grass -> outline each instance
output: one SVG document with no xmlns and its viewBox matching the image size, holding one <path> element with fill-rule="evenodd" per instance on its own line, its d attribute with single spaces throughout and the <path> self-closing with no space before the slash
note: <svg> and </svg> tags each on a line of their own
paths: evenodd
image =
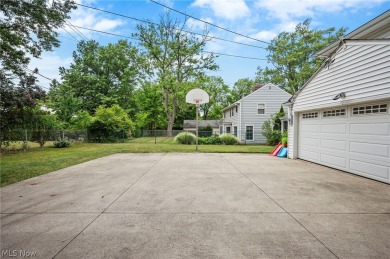
<svg viewBox="0 0 390 259">
<path fill-rule="evenodd" d="M 104 144 L 92 143 L 74 144 L 67 148 L 53 148 L 50 144 L 42 148 L 29 144 L 30 149 L 26 152 L 22 151 L 12 154 L 2 154 L 0 158 L 0 186 L 4 186 L 10 184 L 74 165 L 94 159 L 117 153 L 154 153 L 177 152 L 195 152 L 195 145 L 182 145 L 174 143 L 172 138 L 168 138 L 158 137 L 156 145 L 154 138 L 143 137 L 129 141 L 125 143 L 110 143 Z M 255 145 L 236 145 L 232 146 L 222 145 L 199 145 L 198 152 L 217 153 L 268 153 L 272 151 L 273 147 L 269 146 Z"/>
</svg>

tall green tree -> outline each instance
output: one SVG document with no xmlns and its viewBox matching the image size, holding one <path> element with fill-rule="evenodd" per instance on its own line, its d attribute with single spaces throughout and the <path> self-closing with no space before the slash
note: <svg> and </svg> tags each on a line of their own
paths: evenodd
<svg viewBox="0 0 390 259">
<path fill-rule="evenodd" d="M 98 42 L 92 40 L 87 42 L 82 41 L 78 44 L 77 49 L 73 54 L 74 61 L 69 68 L 60 67 L 60 72 L 62 83 L 52 92 L 54 108 L 60 110 L 64 105 L 55 100 L 62 98 L 64 102 L 71 101 L 79 102 L 79 108 L 93 114 L 99 106 L 103 105 L 110 106 L 117 104 L 132 116 L 136 111 L 136 104 L 134 98 L 134 90 L 144 78 L 145 66 L 144 60 L 139 53 L 138 49 L 125 40 L 121 40 L 114 44 L 109 44 L 106 46 L 100 46 Z M 69 96 L 65 98 L 57 95 L 63 92 L 69 92 Z"/>
<path fill-rule="evenodd" d="M 45 94 L 41 87 L 39 87 L 36 76 L 38 69 L 31 71 L 26 69 L 30 61 L 30 57 L 39 58 L 43 51 L 50 51 L 55 47 L 59 46 L 56 29 L 62 27 L 71 10 L 75 8 L 75 4 L 69 0 L 59 1 L 33 0 L 1 0 L 0 3 L 0 113 L 0 131 L 2 141 L 9 138 L 9 133 L 15 129 L 18 129 L 30 127 L 33 119 L 33 111 L 37 104 L 39 99 L 43 98 Z"/>
<path fill-rule="evenodd" d="M 58 47 L 60 42 L 57 38 L 58 34 L 55 30 L 63 26 L 65 20 L 69 18 L 69 12 L 76 8 L 74 2 L 70 0 L 58 1 L 36 0 L 0 0 L 0 16 L 3 16 L 0 20 L 0 54 L 1 68 L 0 72 L 5 78 L 9 78 L 14 75 L 19 76 L 26 76 L 26 68 L 30 61 L 29 55 L 38 59 L 43 51 L 51 51 L 54 47 Z"/>
<path fill-rule="evenodd" d="M 214 70 L 218 67 L 215 63 L 215 56 L 212 54 L 206 54 L 202 52 L 206 44 L 207 38 L 207 33 L 201 38 L 189 34 L 184 30 L 188 30 L 186 25 L 187 19 L 182 22 L 173 19 L 167 14 L 161 18 L 158 25 L 150 23 L 137 25 L 138 32 L 132 36 L 139 38 L 141 46 L 145 49 L 151 64 L 154 68 L 153 72 L 160 88 L 163 99 L 164 109 L 167 121 L 167 126 L 168 134 L 172 134 L 174 123 L 178 113 L 178 109 L 182 101 L 180 97 L 182 94 L 185 83 L 195 78 L 204 74 L 205 70 Z"/>
<path fill-rule="evenodd" d="M 161 129 L 166 127 L 166 122 L 165 118 L 163 102 L 161 92 L 159 86 L 150 82 L 145 82 L 140 88 L 136 90 L 135 97 L 137 104 L 137 112 L 135 117 L 135 121 L 137 128 L 142 129 Z"/>
<path fill-rule="evenodd" d="M 211 119 L 217 119 L 221 118 L 222 114 L 222 109 L 229 104 L 227 98 L 229 93 L 229 89 L 228 85 L 226 85 L 221 77 L 209 76 L 211 77 L 207 77 L 203 77 L 196 80 L 196 84 L 202 89 L 208 93 L 210 98 L 209 103 L 204 104 L 200 105 L 200 112 L 204 120 Z"/>
<path fill-rule="evenodd" d="M 269 53 L 267 57 L 268 63 L 272 63 L 272 67 L 258 68 L 256 75 L 256 82 L 270 82 L 278 85 L 289 93 L 294 94 L 311 76 L 319 67 L 324 60 L 314 57 L 313 54 L 334 42 L 345 34 L 346 30 L 344 27 L 337 30 L 334 27 L 322 30 L 315 30 L 310 28 L 311 19 L 307 19 L 303 23 L 299 23 L 293 32 L 281 32 L 276 38 L 272 40 L 270 45 L 268 45 L 267 49 Z"/>
<path fill-rule="evenodd" d="M 228 101 L 229 103 L 233 103 L 239 100 L 245 96 L 251 93 L 255 82 L 252 80 L 248 78 L 242 78 L 235 82 L 233 87 L 230 91 L 230 93 L 228 97 Z"/>
</svg>

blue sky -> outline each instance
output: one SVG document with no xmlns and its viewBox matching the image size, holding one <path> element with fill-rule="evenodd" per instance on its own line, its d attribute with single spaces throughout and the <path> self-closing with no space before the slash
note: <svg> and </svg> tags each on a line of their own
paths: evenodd
<svg viewBox="0 0 390 259">
<path fill-rule="evenodd" d="M 198 18 L 239 33 L 264 41 L 269 42 L 279 33 L 283 31 L 293 31 L 296 24 L 308 18 L 312 19 L 311 27 L 315 29 L 325 29 L 331 27 L 348 27 L 348 33 L 389 9 L 390 5 L 390 0 L 250 0 L 157 0 L 158 2 Z M 93 10 L 79 6 L 71 15 L 70 23 L 74 25 L 129 36 L 136 31 L 137 21 Z M 158 23 L 160 17 L 167 9 L 148 0 L 75 0 L 79 3 L 108 11 Z M 72 61 L 72 53 L 76 48 L 77 42 L 74 38 L 83 39 L 68 27 L 59 30 L 60 34 L 61 46 L 52 52 L 43 53 L 41 59 L 31 61 L 30 68 L 38 67 L 41 74 L 53 79 L 59 79 L 58 66 L 68 67 Z M 212 75 L 221 76 L 230 87 L 240 78 L 254 78 L 257 66 L 268 66 L 267 61 L 220 56 L 216 59 L 220 67 L 218 71 L 208 74 Z M 266 58 L 267 52 L 263 49 L 216 40 L 207 43 L 206 50 L 214 52 L 262 59 Z M 244 43 L 266 48 L 266 44 L 230 33 L 211 26 L 207 26 L 210 36 Z M 93 39 L 104 45 L 110 42 L 115 43 L 121 38 L 104 34 L 78 29 L 89 39 Z M 203 23 L 190 18 L 188 22 L 194 32 L 201 33 L 205 27 Z M 49 87 L 49 80 L 39 77 L 40 83 L 47 91 Z M 183 15 L 170 11 L 171 16 L 180 20 L 184 19 Z M 133 44 L 138 44 L 135 40 Z"/>
</svg>

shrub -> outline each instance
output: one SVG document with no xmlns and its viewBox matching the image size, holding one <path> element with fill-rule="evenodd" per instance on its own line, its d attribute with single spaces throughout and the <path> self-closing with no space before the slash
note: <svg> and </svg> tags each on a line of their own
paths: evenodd
<svg viewBox="0 0 390 259">
<path fill-rule="evenodd" d="M 213 130 L 211 126 L 209 125 L 205 126 L 207 127 L 199 127 L 198 131 L 199 137 L 208 137 L 212 136 Z"/>
<path fill-rule="evenodd" d="M 215 137 L 199 138 L 198 140 L 198 144 L 211 145 L 221 145 L 222 143 L 222 141 L 220 137 L 217 136 Z"/>
<path fill-rule="evenodd" d="M 218 137 L 221 139 L 223 144 L 228 145 L 234 145 L 239 143 L 239 141 L 237 137 L 233 135 L 229 134 L 222 134 Z"/>
<path fill-rule="evenodd" d="M 56 148 L 61 148 L 68 147 L 70 146 L 70 142 L 68 141 L 57 141 L 53 143 L 53 146 Z"/>
<path fill-rule="evenodd" d="M 175 142 L 181 144 L 191 144 L 195 143 L 196 137 L 193 133 L 186 132 L 182 132 L 178 134 L 174 139 Z"/>
<path fill-rule="evenodd" d="M 269 120 L 268 120 L 263 123 L 262 128 L 263 131 L 262 132 L 263 136 L 265 136 L 267 141 L 267 145 L 276 145 L 280 142 L 282 135 L 281 131 L 279 130 L 273 130 L 273 126 L 271 121 Z"/>
</svg>

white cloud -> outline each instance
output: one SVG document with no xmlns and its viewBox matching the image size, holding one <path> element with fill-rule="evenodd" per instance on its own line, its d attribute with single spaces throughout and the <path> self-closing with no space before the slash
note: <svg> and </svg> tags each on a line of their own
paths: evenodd
<svg viewBox="0 0 390 259">
<path fill-rule="evenodd" d="M 230 0 L 226 1 L 216 0 L 195 0 L 195 1 L 192 5 L 192 6 L 199 7 L 208 7 L 212 9 L 214 13 L 215 16 L 219 17 L 233 20 L 234 19 L 244 17 L 249 15 L 250 11 L 244 0 Z"/>
<path fill-rule="evenodd" d="M 92 27 L 96 30 L 107 31 L 109 31 L 125 23 L 121 20 L 113 20 L 103 19 L 99 21 Z"/>
<path fill-rule="evenodd" d="M 187 21 L 187 26 L 192 29 L 198 29 L 202 30 L 206 28 L 204 27 L 208 27 L 206 23 L 190 18 Z M 213 20 L 210 18 L 201 18 L 201 20 L 211 23 L 213 23 Z"/>
<path fill-rule="evenodd" d="M 261 31 L 260 31 L 255 34 L 251 35 L 252 38 L 254 38 L 265 41 L 269 41 L 273 39 L 277 36 L 277 33 L 273 31 L 265 30 Z"/>
<path fill-rule="evenodd" d="M 126 20 L 117 18 L 109 19 L 104 13 L 86 8 L 81 6 L 77 6 L 78 8 L 72 11 L 70 21 L 72 25 L 82 27 L 98 30 L 111 32 L 121 25 L 126 24 Z M 83 34 L 90 38 L 94 33 L 90 31 L 78 28 Z M 96 1 L 94 0 L 76 0 L 77 3 L 89 5 L 91 3 Z M 77 38 L 82 39 L 78 35 L 74 33 L 68 26 L 65 26 L 66 30 L 72 33 Z M 63 35 L 68 36 L 67 33 Z M 62 30 L 59 32 L 64 33 Z"/>
<path fill-rule="evenodd" d="M 386 1 L 386 0 L 337 0 L 297 0 L 293 1 L 283 0 L 257 0 L 254 7 L 268 11 L 268 16 L 271 18 L 276 18 L 282 21 L 287 22 L 299 17 L 313 17 L 318 12 L 324 13 L 338 12 L 345 9 L 349 9 L 351 11 L 358 9 L 366 8 Z"/>
<path fill-rule="evenodd" d="M 60 67 L 69 67 L 72 61 L 72 57 L 62 58 L 59 56 L 52 53 L 44 52 L 46 53 L 43 53 L 40 59 L 32 58 L 31 57 L 31 61 L 29 65 L 29 69 L 33 70 L 33 69 L 37 68 L 39 69 L 39 73 L 51 79 L 56 79 L 60 81 L 59 68 Z M 39 76 L 37 76 L 40 82 L 39 84 L 45 87 L 45 88 L 49 88 L 50 82 L 50 81 L 46 79 Z"/>
</svg>

